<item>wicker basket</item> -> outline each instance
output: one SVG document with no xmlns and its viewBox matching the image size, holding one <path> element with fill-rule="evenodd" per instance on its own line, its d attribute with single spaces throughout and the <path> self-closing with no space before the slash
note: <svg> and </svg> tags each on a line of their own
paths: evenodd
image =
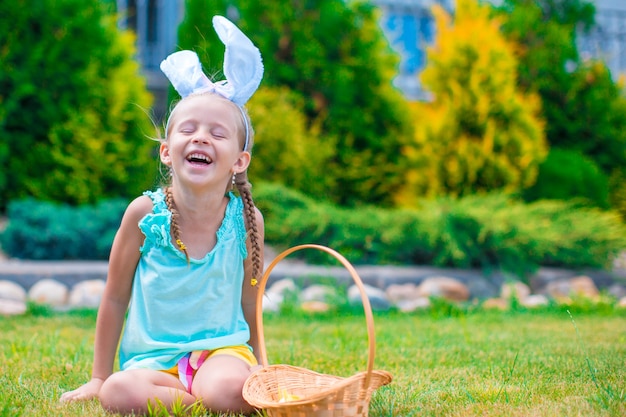
<svg viewBox="0 0 626 417">
<path fill-rule="evenodd" d="M 389 372 L 373 370 L 375 351 L 375 338 L 374 325 L 371 307 L 362 282 L 353 266 L 339 253 L 324 246 L 308 244 L 293 247 L 278 255 L 268 267 L 259 283 L 257 306 L 259 349 L 263 367 L 249 377 L 243 387 L 243 397 L 251 405 L 266 412 L 271 417 L 367 417 L 372 393 L 378 388 L 391 382 L 392 376 Z M 368 351 L 367 370 L 346 378 L 318 373 L 304 368 L 284 364 L 268 365 L 262 319 L 262 300 L 268 277 L 277 263 L 292 253 L 305 248 L 317 249 L 328 253 L 336 258 L 349 272 L 360 291 L 366 318 L 369 347 Z"/>
</svg>

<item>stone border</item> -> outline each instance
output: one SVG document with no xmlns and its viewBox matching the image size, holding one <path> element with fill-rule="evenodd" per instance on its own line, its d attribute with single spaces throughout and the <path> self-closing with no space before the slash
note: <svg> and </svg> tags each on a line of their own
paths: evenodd
<svg viewBox="0 0 626 417">
<path fill-rule="evenodd" d="M 456 279 L 468 286 L 472 297 L 485 298 L 497 295 L 507 276 L 499 272 L 488 276 L 481 270 L 469 270 L 423 266 L 354 266 L 365 284 L 382 289 L 394 284 L 419 283 L 428 278 L 444 276 Z M 80 282 L 88 280 L 106 279 L 108 268 L 108 261 L 44 261 L 0 260 L 0 279 L 15 282 L 28 291 L 34 284 L 43 279 L 52 279 L 71 287 Z M 616 283 L 626 285 L 626 269 L 617 269 L 613 271 L 587 270 L 571 270 L 545 267 L 541 269 L 529 279 L 532 292 L 541 292 L 549 282 L 585 275 L 593 279 L 598 288 L 605 289 Z M 283 261 L 275 267 L 268 282 L 268 286 L 276 281 L 287 278 L 303 280 L 305 285 L 310 281 L 315 281 L 315 277 L 333 277 L 341 284 L 351 284 L 351 277 L 343 267 L 309 265 L 298 261 Z"/>
</svg>

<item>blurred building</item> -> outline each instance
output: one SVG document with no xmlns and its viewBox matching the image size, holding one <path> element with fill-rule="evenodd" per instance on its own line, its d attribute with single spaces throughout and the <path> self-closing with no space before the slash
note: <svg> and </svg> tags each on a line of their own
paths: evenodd
<svg viewBox="0 0 626 417">
<path fill-rule="evenodd" d="M 136 45 L 138 58 L 142 66 L 143 72 L 147 80 L 148 87 L 155 97 L 153 107 L 154 115 L 158 120 L 165 114 L 167 105 L 168 81 L 159 69 L 160 62 L 169 54 L 176 50 L 177 32 L 178 27 L 184 16 L 184 0 L 116 0 L 117 10 L 119 15 L 118 26 L 123 29 L 130 29 L 136 33 Z"/>
<path fill-rule="evenodd" d="M 391 45 L 401 56 L 399 71 L 394 83 L 410 99 L 415 100 L 426 99 L 427 93 L 420 84 L 418 75 L 426 64 L 425 50 L 428 45 L 432 43 L 436 35 L 431 8 L 436 3 L 453 13 L 456 0 L 370 0 L 382 10 L 381 26 Z M 168 83 L 158 67 L 161 60 L 176 49 L 177 28 L 184 15 L 184 0 L 116 0 L 120 14 L 119 27 L 131 29 L 136 32 L 138 55 L 148 81 L 149 88 L 156 95 L 155 110 L 157 116 L 161 116 L 164 109 L 159 107 L 159 103 L 166 103 Z M 626 0 L 595 0 L 597 26 L 588 34 L 579 38 L 579 46 L 582 57 L 593 57 L 605 60 L 615 77 L 621 74 L 626 74 Z M 495 4 L 502 0 L 488 0 Z"/>
<path fill-rule="evenodd" d="M 398 75 L 393 82 L 410 100 L 422 100 L 427 98 L 427 92 L 421 87 L 418 75 L 426 65 L 426 47 L 433 42 L 435 35 L 435 24 L 432 16 L 431 9 L 437 3 L 451 13 L 454 12 L 454 0 L 372 0 L 372 2 L 380 7 L 383 13 L 381 20 L 381 26 L 393 48 L 400 54 L 401 58 Z"/>
<path fill-rule="evenodd" d="M 455 0 L 372 0 L 372 2 L 380 6 L 383 11 L 381 25 L 392 46 L 402 56 L 398 75 L 394 81 L 397 87 L 401 89 L 409 99 L 418 100 L 425 99 L 429 96 L 420 84 L 418 75 L 425 66 L 425 48 L 433 42 L 435 35 L 434 22 L 430 11 L 433 4 L 439 4 L 449 11 L 454 12 Z M 579 50 L 582 58 L 598 58 L 605 61 L 616 79 L 619 75 L 626 75 L 626 0 L 594 0 L 596 8 L 596 27 L 588 34 L 582 35 L 578 38 Z M 494 4 L 500 4 L 502 0 L 487 0 Z"/>
<path fill-rule="evenodd" d="M 622 75 L 626 75 L 626 0 L 595 0 L 596 6 L 596 25 L 588 35 L 579 38 L 579 49 L 580 53 L 583 58 L 599 58 L 605 61 L 610 69 L 614 79 Z"/>
</svg>

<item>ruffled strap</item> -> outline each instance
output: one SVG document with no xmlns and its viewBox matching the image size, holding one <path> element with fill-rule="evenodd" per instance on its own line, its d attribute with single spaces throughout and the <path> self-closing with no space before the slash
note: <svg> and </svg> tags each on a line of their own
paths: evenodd
<svg viewBox="0 0 626 417">
<path fill-rule="evenodd" d="M 237 240 L 240 254 L 245 259 L 248 255 L 246 243 L 247 237 L 247 231 L 245 225 L 244 217 L 243 202 L 241 198 L 236 196 L 231 192 L 228 194 L 229 200 L 226 210 L 224 221 L 217 234 L 218 240 L 223 239 L 228 235 L 232 233 L 234 234 Z"/>
<path fill-rule="evenodd" d="M 164 190 L 160 188 L 155 191 L 146 191 L 142 194 L 150 197 L 153 203 L 153 213 L 169 212 L 169 209 L 167 208 L 167 204 L 165 200 L 165 195 Z"/>
<path fill-rule="evenodd" d="M 165 195 L 162 189 L 154 191 L 147 191 L 142 194 L 150 197 L 153 203 L 153 211 L 142 218 L 139 223 L 139 227 L 142 232 L 146 236 L 146 240 L 141 249 L 142 253 L 148 243 L 150 243 L 155 246 L 170 247 L 170 235 L 171 213 L 167 207 L 165 199 Z"/>
<path fill-rule="evenodd" d="M 146 237 L 146 241 L 140 250 L 143 252 L 147 245 L 166 247 L 174 249 L 178 256 L 184 257 L 184 255 L 174 248 L 171 242 L 170 230 L 171 224 L 171 212 L 168 208 L 165 199 L 165 195 L 163 189 L 159 189 L 155 191 L 147 191 L 142 194 L 149 196 L 153 202 L 153 212 L 146 215 L 139 223 L 139 228 Z M 235 237 L 237 244 L 237 248 L 243 259 L 247 258 L 248 253 L 246 244 L 247 234 L 244 218 L 243 202 L 241 198 L 236 196 L 232 192 L 228 194 L 229 200 L 223 221 L 216 234 L 219 244 L 231 236 Z"/>
</svg>

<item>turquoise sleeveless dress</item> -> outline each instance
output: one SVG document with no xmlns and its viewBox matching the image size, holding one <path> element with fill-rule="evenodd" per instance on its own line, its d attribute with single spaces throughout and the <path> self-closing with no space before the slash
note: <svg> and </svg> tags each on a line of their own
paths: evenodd
<svg viewBox="0 0 626 417">
<path fill-rule="evenodd" d="M 138 224 L 145 237 L 139 262 L 135 272 L 130 304 L 119 350 L 120 366 L 122 370 L 145 368 L 157 370 L 171 369 L 187 353 L 200 350 L 212 350 L 223 347 L 247 344 L 250 337 L 250 329 L 244 317 L 241 302 L 244 273 L 244 260 L 247 256 L 246 235 L 241 198 L 230 193 L 223 221 L 217 233 L 217 242 L 213 250 L 200 260 L 191 258 L 188 265 L 185 255 L 175 247 L 170 236 L 171 213 L 166 206 L 164 191 L 160 189 L 154 192 L 145 192 L 153 200 L 153 212 L 147 215 Z"/>
</svg>

